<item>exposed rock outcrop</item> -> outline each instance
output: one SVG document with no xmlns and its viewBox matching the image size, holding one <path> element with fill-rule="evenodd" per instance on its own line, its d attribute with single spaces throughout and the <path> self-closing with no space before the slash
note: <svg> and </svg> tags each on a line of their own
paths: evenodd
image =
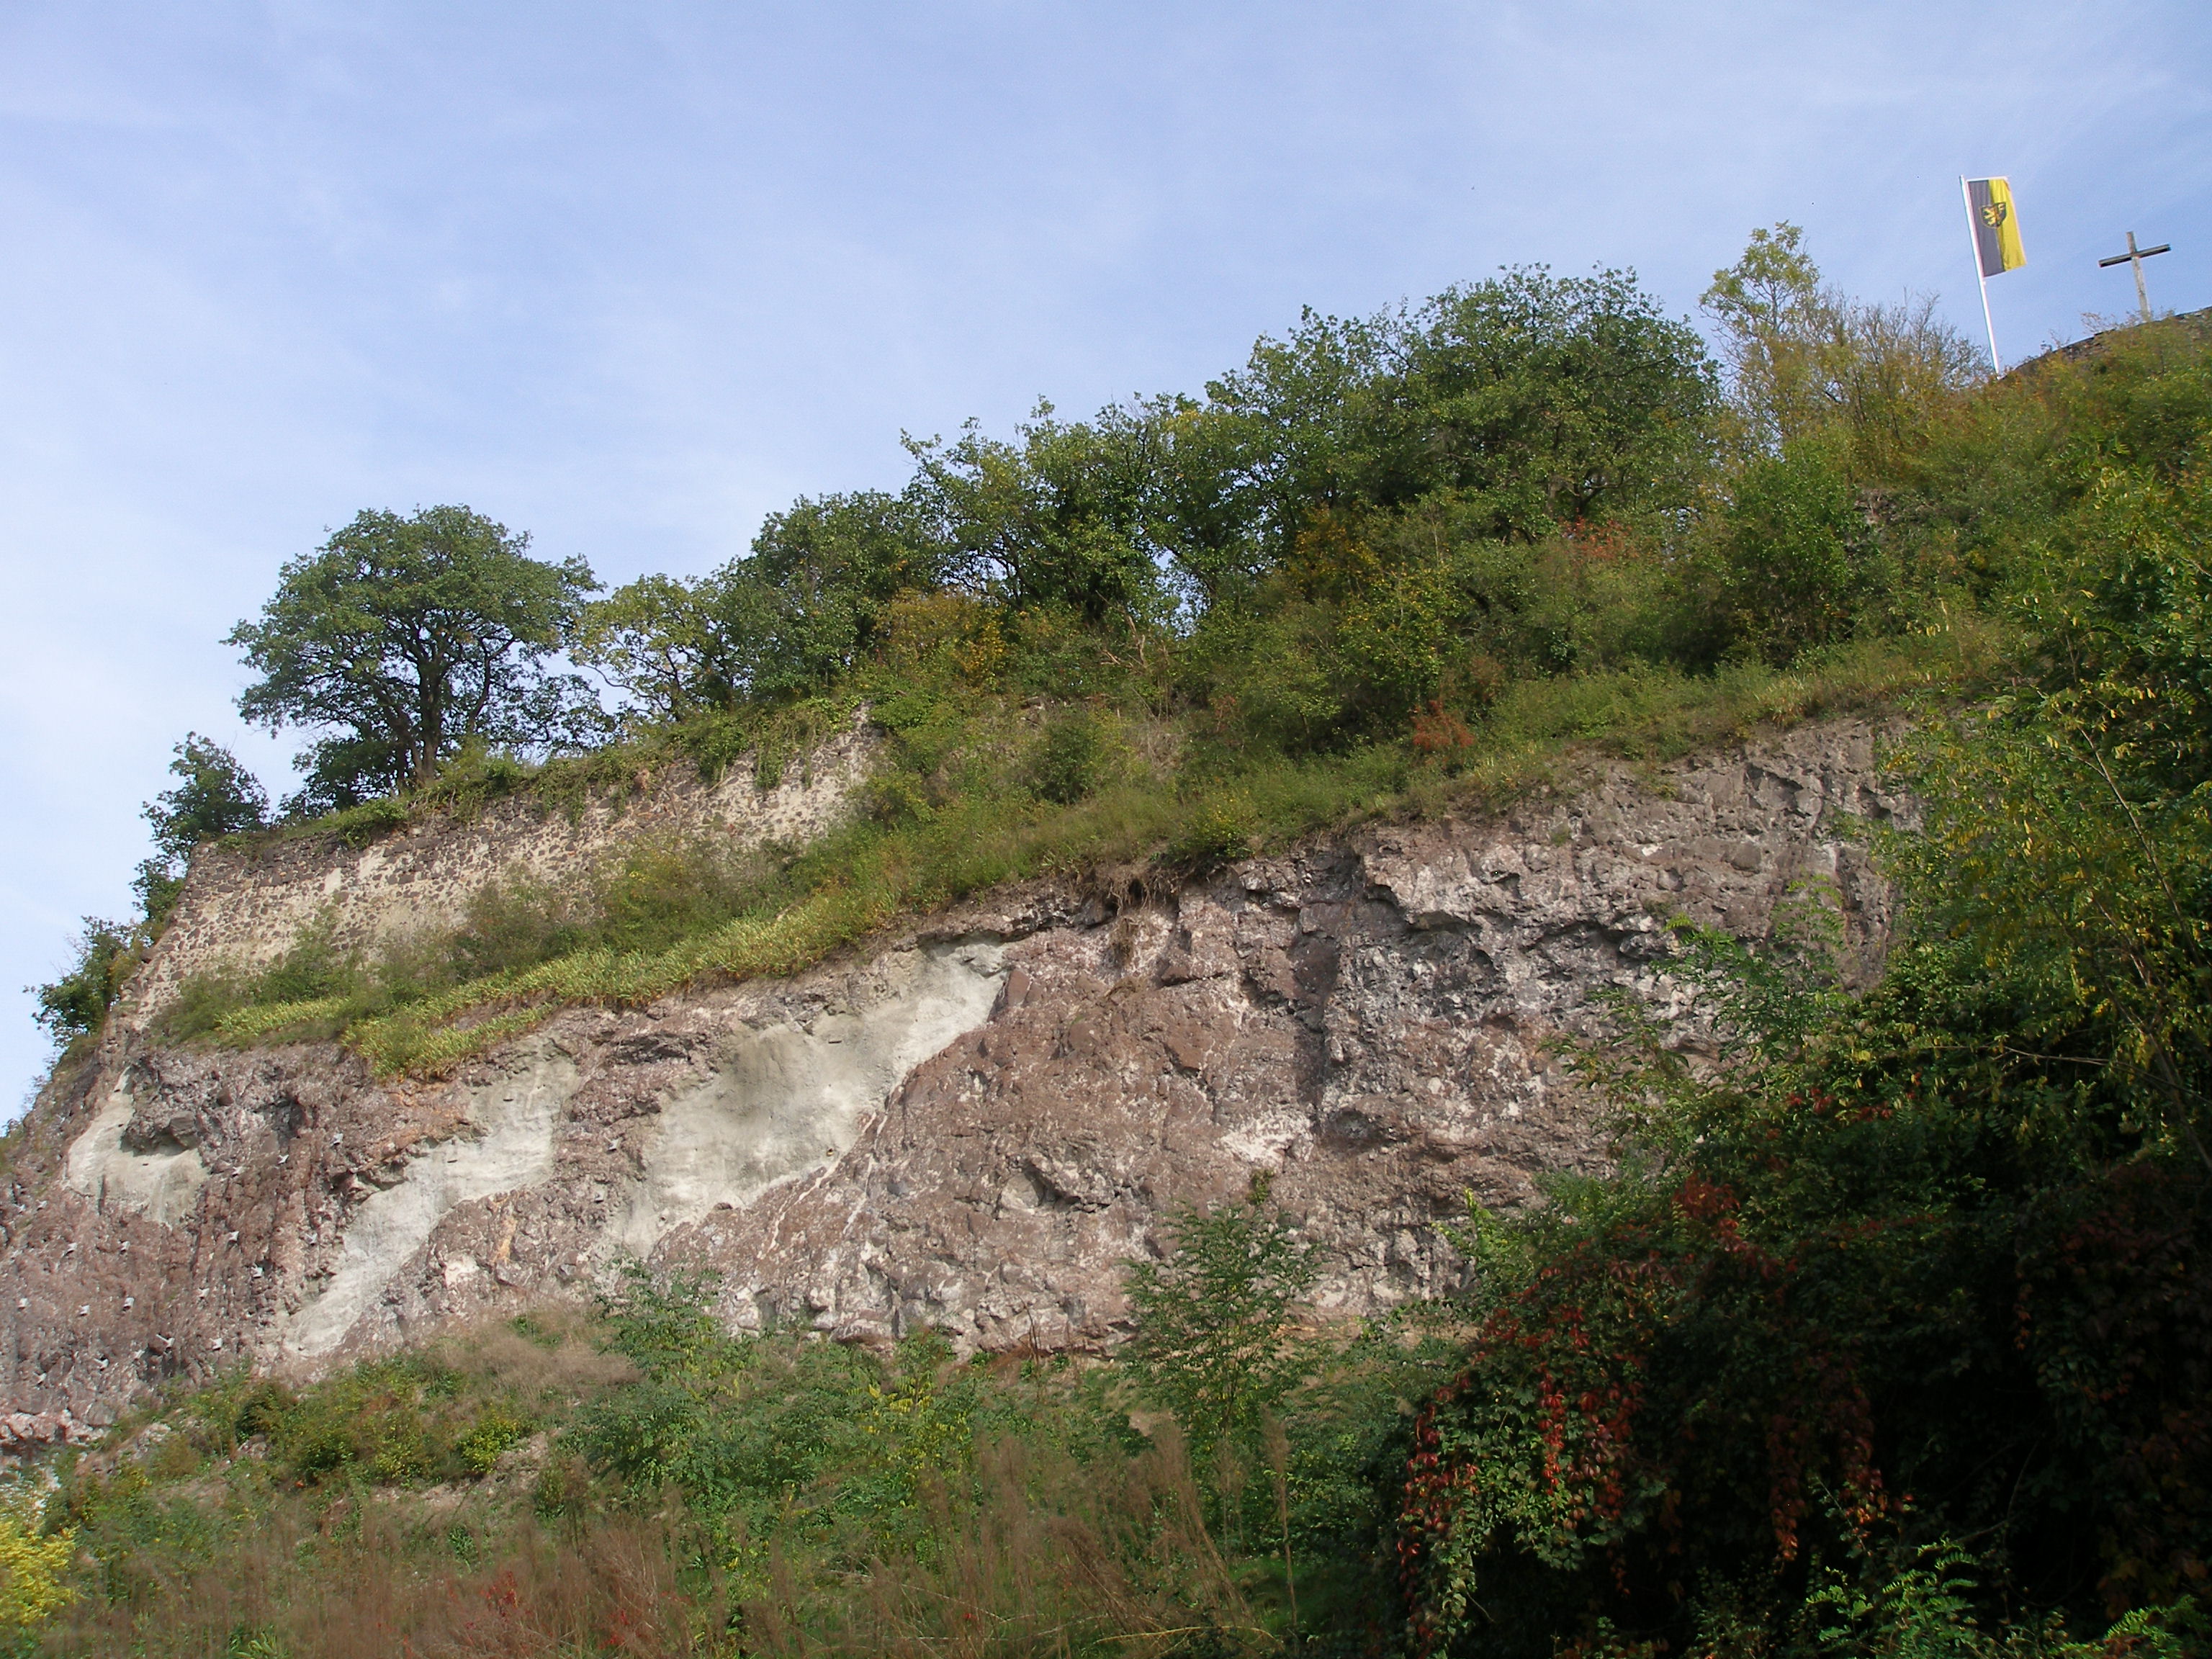
<svg viewBox="0 0 2212 1659">
<path fill-rule="evenodd" d="M 276 959 L 310 926 L 328 925 L 336 948 L 369 950 L 459 925 L 472 897 L 489 883 L 520 876 L 544 882 L 580 882 L 624 847 L 644 837 L 711 836 L 736 846 L 805 842 L 841 817 L 874 750 L 868 728 L 859 723 L 790 763 L 768 788 L 757 787 L 754 766 L 741 763 L 710 785 L 683 766 L 586 796 L 563 811 L 530 793 L 496 798 L 474 811 L 434 813 L 356 846 L 330 833 L 208 847 L 197 854 L 177 913 L 119 1007 L 116 1023 L 137 1031 L 192 975 L 212 969 L 252 969 Z"/>
<path fill-rule="evenodd" d="M 927 1322 L 975 1347 L 1102 1346 L 1123 1328 L 1121 1261 L 1152 1248 L 1164 1212 L 1243 1193 L 1255 1171 L 1327 1251 L 1326 1303 L 1355 1311 L 1450 1287 L 1462 1269 L 1439 1230 L 1465 1203 L 1522 1204 L 1543 1170 L 1594 1167 L 1605 1154 L 1589 1105 L 1565 1084 L 1553 1040 L 1587 1024 L 1605 987 L 1667 997 L 1667 913 L 1759 934 L 1794 882 L 1833 880 L 1857 960 L 1870 968 L 1889 927 L 1888 898 L 1861 841 L 1905 808 L 1881 788 L 1870 727 L 1843 720 L 1803 727 L 1662 768 L 1605 767 L 1583 787 L 1497 818 L 1376 827 L 1169 890 L 1042 884 L 1000 892 L 794 980 L 705 988 L 635 1010 L 577 1009 L 443 1082 L 381 1083 L 333 1044 L 238 1052 L 166 1050 L 119 1025 L 94 1063 L 41 1099 L 0 1217 L 0 1401 L 47 1440 L 102 1423 L 139 1387 L 236 1361 L 302 1372 L 495 1309 L 589 1293 L 629 1255 L 716 1268 L 733 1324 L 799 1322 L 844 1339 L 877 1340 Z M 182 925 L 221 927 L 220 907 L 203 893 Z"/>
</svg>

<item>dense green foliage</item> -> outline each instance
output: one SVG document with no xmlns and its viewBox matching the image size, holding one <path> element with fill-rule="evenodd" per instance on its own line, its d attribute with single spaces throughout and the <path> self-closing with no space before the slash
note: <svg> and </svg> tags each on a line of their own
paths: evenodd
<svg viewBox="0 0 2212 1659">
<path fill-rule="evenodd" d="M 563 1000 L 648 999 L 706 975 L 788 971 L 907 912 L 1012 878 L 1149 858 L 1190 872 L 1322 826 L 1541 784 L 1575 744 L 1661 755 L 1758 720 L 1882 702 L 1908 690 L 1972 684 L 1990 656 L 1996 574 L 1990 505 L 1965 491 L 1954 452 L 1978 440 L 1958 343 L 1931 325 L 1826 295 L 1784 227 L 1717 283 L 1715 306 L 1737 374 L 1729 398 L 1699 338 L 1620 273 L 1568 279 L 1523 270 L 1360 321 L 1310 316 L 1197 396 L 1138 399 L 1073 422 L 1043 406 L 1009 439 L 916 440 L 906 488 L 802 501 L 770 519 L 746 556 L 695 582 L 654 575 L 576 611 L 565 642 L 625 700 L 618 742 L 538 767 L 483 750 L 456 757 L 403 801 L 364 803 L 325 822 L 351 838 L 372 836 L 417 810 L 524 789 L 545 802 L 622 790 L 673 763 L 714 772 L 749 754 L 763 780 L 861 709 L 885 737 L 866 815 L 821 845 L 705 880 L 696 901 L 653 882 L 660 920 L 641 930 L 599 910 L 629 877 L 611 866 L 579 894 L 488 892 L 495 947 L 477 925 L 380 962 L 294 963 L 254 979 L 215 976 L 191 989 L 176 1030 L 234 1042 L 340 1030 L 384 1071 L 432 1069 L 523 1029 Z"/>
<path fill-rule="evenodd" d="M 1311 317 L 1197 398 L 1141 400 L 1071 423 L 1044 407 L 1012 439 L 919 442 L 904 491 L 799 502 L 733 565 L 696 584 L 656 577 L 579 611 L 568 641 L 633 699 L 619 743 L 538 769 L 477 751 L 416 786 L 416 805 L 611 788 L 664 765 L 784 767 L 864 706 L 885 739 L 862 815 L 816 845 L 737 858 L 708 844 L 641 843 L 572 892 L 496 884 L 457 932 L 375 962 L 344 959 L 315 933 L 253 980 L 200 981 L 173 1012 L 174 1033 L 238 1042 L 325 1029 L 390 1069 L 432 1069 L 582 997 L 641 1002 L 707 975 L 790 971 L 896 916 L 1013 876 L 1146 857 L 1182 879 L 1321 824 L 1504 795 L 1554 777 L 1575 743 L 1645 756 L 1836 706 L 1914 706 L 1893 764 L 1924 822 L 1884 841 L 1905 923 L 1875 983 L 1844 982 L 1826 895 L 1810 890 L 1767 940 L 1678 929 L 1676 968 L 1711 1042 L 1626 1001 L 1612 1036 L 1571 1056 L 1617 1132 L 1613 1173 L 1548 1183 L 1545 1204 L 1509 1222 L 1470 1212 L 1467 1296 L 1380 1328 L 1333 1328 L 1299 1305 L 1318 1264 L 1296 1220 L 1251 1201 L 1176 1217 L 1128 1278 L 1138 1334 L 1116 1358 L 958 1362 L 926 1331 L 880 1354 L 720 1326 L 708 1284 L 638 1277 L 583 1329 L 530 1326 L 293 1392 L 233 1380 L 182 1401 L 130 1457 L 73 1462 L 43 1525 L 78 1528 L 81 1597 L 46 1635 L 50 1652 L 1053 1652 L 2110 1656 L 2205 1652 L 2212 1509 L 2212 347 L 2185 322 L 2130 330 L 1985 386 L 1923 309 L 1865 307 L 1826 291 L 1790 226 L 1761 234 L 1709 293 L 1726 376 L 1626 278 L 1521 272 L 1359 323 Z M 94 939 L 56 1018 L 95 1022 L 131 953 L 120 934 Z M 331 827 L 370 836 L 405 805 L 362 808 Z"/>
<path fill-rule="evenodd" d="M 710 1313 L 710 1282 L 635 1273 L 589 1322 L 561 1312 L 520 1319 L 295 1390 L 235 1374 L 125 1422 L 121 1453 L 67 1456 L 42 1523 L 51 1537 L 74 1532 L 77 1565 L 56 1588 L 79 1595 L 29 1652 L 283 1656 L 904 1653 L 1267 1653 L 1292 1640 L 1316 1653 L 1364 1651 L 1385 1626 L 1390 1471 L 1412 1408 L 1443 1374 L 1449 1346 L 1410 1330 L 1302 1334 L 1278 1317 L 1267 1337 L 1301 1362 L 1272 1384 L 1267 1435 L 1190 1459 L 1173 1420 L 1143 1413 L 1159 1373 L 1044 1355 L 957 1362 L 942 1339 L 921 1332 L 884 1354 L 790 1334 L 732 1337 Z M 1218 1244 L 1278 1233 L 1281 1221 L 1255 1202 L 1214 1216 Z"/>
<path fill-rule="evenodd" d="M 1855 996 L 1838 988 L 1813 926 L 1761 946 L 1700 934 L 1683 961 L 1724 1042 L 1717 1065 L 1690 1065 L 1662 1027 L 1629 1012 L 1622 1048 L 1584 1054 L 1585 1069 L 1619 1108 L 1625 1168 L 1613 1179 L 1557 1185 L 1547 1212 L 1511 1229 L 1476 1218 L 1482 1282 L 1466 1370 L 1424 1413 L 1409 1470 L 1401 1531 L 1412 1644 L 1417 1651 L 1546 1654 L 1566 1634 L 1591 1648 L 1821 1653 L 1925 1645 L 1971 1654 L 2086 1638 L 2124 1615 L 2137 1649 L 2197 1648 L 2212 1548 L 2212 1054 L 2207 1051 L 2208 927 L 2212 927 L 2212 732 L 2202 701 L 2212 660 L 2212 404 L 2202 346 L 2169 333 L 2129 340 L 2082 375 L 2058 368 L 2010 392 L 2047 506 L 1996 594 L 2018 641 L 1996 693 L 1966 711 L 1929 708 L 1898 762 L 1927 819 L 1887 848 L 1911 906 L 1911 927 L 1879 985 Z"/>
<path fill-rule="evenodd" d="M 143 811 L 152 830 L 155 855 L 142 862 L 133 884 L 147 927 L 157 931 L 165 922 L 182 888 L 185 868 L 193 850 L 201 843 L 262 829 L 268 818 L 269 803 L 265 789 L 227 748 L 194 732 L 175 747 L 168 769 L 179 782 L 146 805 Z"/>
<path fill-rule="evenodd" d="M 748 557 L 695 584 L 647 577 L 585 611 L 579 647 L 656 714 L 812 694 L 832 686 L 896 632 L 902 599 L 957 595 L 994 623 L 978 650 L 1068 665 L 1069 647 L 1138 659 L 1138 673 L 1039 681 L 1060 695 L 1124 691 L 1160 708 L 1197 703 L 1227 717 L 1237 735 L 1303 753 L 1401 731 L 1413 709 L 1445 688 L 1447 649 L 1480 615 L 1534 605 L 1537 591 L 1574 579 L 1530 550 L 1595 525 L 1667 526 L 1699 501 L 1713 465 L 1718 401 L 1715 373 L 1694 331 L 1664 318 L 1628 276 L 1561 279 L 1523 270 L 1362 322 L 1309 316 L 1288 340 L 1261 340 L 1246 365 L 1196 398 L 1162 397 L 1108 408 L 1090 422 L 1064 422 L 1046 404 L 1006 442 L 968 428 L 955 441 L 913 441 L 915 474 L 904 491 L 805 501 L 770 520 Z M 1498 647 L 1539 672 L 1594 660 L 1554 641 L 1531 656 L 1509 636 Z"/>
<path fill-rule="evenodd" d="M 1265 1425 L 1300 1379 L 1306 1358 L 1291 1336 L 1293 1310 L 1318 1274 L 1317 1249 L 1299 1238 L 1286 1218 L 1264 1210 L 1265 1182 L 1255 1182 L 1250 1205 L 1173 1214 L 1162 1228 L 1170 1253 L 1164 1261 L 1139 1261 L 1130 1269 L 1128 1291 L 1138 1329 L 1124 1352 L 1149 1395 L 1172 1412 L 1202 1463 L 1208 1455 L 1249 1456 L 1264 1438 Z"/>
<path fill-rule="evenodd" d="M 139 917 L 126 924 L 87 916 L 73 947 L 73 965 L 55 981 L 27 988 L 35 999 L 34 1019 L 65 1048 L 91 1037 L 168 918 L 183 888 L 185 864 L 199 843 L 259 829 L 266 823 L 268 804 L 265 792 L 228 750 L 194 732 L 175 747 L 169 770 L 179 781 L 144 806 L 144 815 L 152 829 L 155 855 L 141 862 L 132 885 L 141 904 Z"/>
<path fill-rule="evenodd" d="M 326 731 L 299 759 L 307 777 L 299 804 L 307 811 L 330 811 L 434 779 L 441 765 L 468 746 L 531 748 L 590 736 L 599 706 L 577 679 L 544 668 L 583 595 L 599 586 L 580 558 L 556 564 L 527 557 L 528 538 L 462 507 L 441 506 L 409 515 L 365 509 L 314 553 L 288 562 L 258 621 L 240 623 L 228 637 L 258 678 L 239 698 L 241 714 L 275 731 L 289 724 Z"/>
<path fill-rule="evenodd" d="M 139 963 L 145 942 L 143 929 L 88 915 L 72 947 L 73 963 L 56 981 L 27 988 L 35 1000 L 34 1018 L 59 1044 L 71 1044 L 96 1032 L 127 979 Z"/>
<path fill-rule="evenodd" d="M 2203 1171 L 2137 1155 L 2126 1108 L 2062 1055 L 2018 1051 L 2019 988 L 1992 985 L 1952 945 L 1909 951 L 1875 994 L 1849 1000 L 1794 965 L 1708 936 L 1692 959 L 1735 1045 L 1718 1075 L 1696 1075 L 1656 1038 L 1607 1080 L 1632 1101 L 1631 1169 L 1613 1181 L 1556 1188 L 1554 1207 L 1524 1227 L 1482 1224 L 1480 1322 L 1464 1372 L 1424 1417 L 1406 1496 L 1403 1540 L 1417 1650 L 1546 1653 L 1559 1635 L 1823 1651 L 1817 1593 L 1841 1583 L 1874 1591 L 1913 1561 L 1943 1556 L 1984 1628 L 2069 1616 L 2076 1630 L 2197 1588 L 2208 1537 L 2212 1328 Z"/>
</svg>

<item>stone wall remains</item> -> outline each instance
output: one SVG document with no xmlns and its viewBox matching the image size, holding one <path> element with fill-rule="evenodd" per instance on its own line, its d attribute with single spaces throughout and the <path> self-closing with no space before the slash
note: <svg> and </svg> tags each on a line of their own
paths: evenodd
<svg viewBox="0 0 2212 1659">
<path fill-rule="evenodd" d="M 713 785 L 684 767 L 639 777 L 631 789 L 602 793 L 569 810 L 525 792 L 495 799 L 473 812 L 434 812 L 355 847 L 335 835 L 270 836 L 201 850 L 170 926 L 130 988 L 119 1023 L 143 1030 L 191 976 L 204 972 L 250 970 L 274 961 L 306 930 L 328 918 L 337 948 L 368 951 L 459 926 L 472 897 L 491 883 L 520 875 L 544 883 L 580 882 L 634 842 L 648 836 L 724 836 L 738 846 L 803 842 L 825 830 L 846 809 L 874 750 L 866 726 L 860 724 L 792 762 L 774 787 L 757 788 L 753 767 L 743 759 Z"/>
</svg>

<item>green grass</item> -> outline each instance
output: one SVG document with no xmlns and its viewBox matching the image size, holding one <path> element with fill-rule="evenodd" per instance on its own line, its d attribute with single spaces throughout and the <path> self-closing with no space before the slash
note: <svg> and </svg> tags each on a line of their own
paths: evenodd
<svg viewBox="0 0 2212 1659">
<path fill-rule="evenodd" d="M 742 762 L 759 787 L 774 787 L 791 765 L 828 738 L 848 727 L 860 703 L 856 691 L 767 708 L 745 708 L 703 714 L 675 725 L 649 725 L 621 732 L 600 748 L 534 763 L 473 749 L 449 762 L 436 780 L 401 797 L 374 799 L 314 817 L 283 820 L 264 830 L 228 837 L 224 844 L 250 852 L 306 839 L 334 838 L 352 847 L 365 846 L 410 823 L 436 817 L 472 818 L 496 802 L 516 799 L 538 811 L 576 817 L 588 803 L 619 805 L 668 769 L 686 769 L 711 784 Z"/>
<path fill-rule="evenodd" d="M 1281 1510 L 1264 1454 L 1250 1469 L 1193 1468 L 1170 1425 L 1140 1434 L 1130 1419 L 1133 1380 L 1118 1365 L 1061 1358 L 957 1360 L 940 1338 L 924 1334 L 884 1354 L 793 1334 L 732 1338 L 705 1313 L 696 1285 L 640 1285 L 598 1317 L 550 1309 L 296 1387 L 240 1374 L 140 1407 L 94 1454 L 63 1453 L 45 1524 L 75 1528 L 74 1604 L 21 1651 L 58 1656 L 501 1654 L 1257 1653 L 1279 1651 L 1291 1632 L 1282 1553 L 1291 1550 L 1304 1632 L 1357 1638 L 1384 1562 L 1376 1522 L 1407 1407 L 1442 1378 L 1449 1347 L 1415 1334 L 1335 1331 L 1307 1338 L 1314 1377 L 1285 1407 Z"/>
<path fill-rule="evenodd" d="M 529 1030 L 562 1007 L 590 1003 L 637 1006 L 693 985 L 795 974 L 906 919 L 1006 883 L 1151 861 L 1185 873 L 1376 818 L 1498 809 L 1536 788 L 1571 787 L 1578 769 L 1608 757 L 1660 762 L 1757 728 L 1959 690 L 1989 672 L 1998 641 L 1986 626 L 1963 626 L 1836 650 L 1786 672 L 1749 662 L 1705 677 L 1648 667 L 1522 681 L 1505 689 L 1454 750 L 1424 757 L 1405 742 L 1363 744 L 1339 754 L 1292 759 L 1206 745 L 1172 722 L 1115 717 L 1091 793 L 1062 805 L 1028 784 L 1052 730 L 1006 698 L 938 696 L 887 711 L 894 738 L 871 786 L 871 809 L 815 844 L 778 860 L 735 865 L 712 848 L 647 843 L 602 873 L 584 902 L 522 886 L 483 894 L 471 929 L 375 963 L 338 960 L 312 932 L 280 963 L 255 978 L 206 977 L 188 986 L 167 1019 L 171 1037 L 240 1045 L 338 1036 L 384 1075 L 433 1074 Z"/>
</svg>

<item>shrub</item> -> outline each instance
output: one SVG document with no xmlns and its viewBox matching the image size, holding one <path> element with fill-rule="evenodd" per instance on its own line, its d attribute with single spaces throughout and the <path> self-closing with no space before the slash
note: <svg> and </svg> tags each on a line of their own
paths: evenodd
<svg viewBox="0 0 2212 1659">
<path fill-rule="evenodd" d="M 486 1408 L 455 1444 L 455 1451 L 464 1467 L 478 1476 L 489 1474 L 505 1452 L 530 1434 L 530 1424 L 496 1402 Z"/>
<path fill-rule="evenodd" d="M 185 865 L 200 843 L 263 828 L 269 805 L 265 790 L 228 749 L 193 732 L 176 748 L 168 769 L 180 781 L 145 806 L 143 813 L 154 832 L 156 856 L 142 862 L 133 884 L 148 928 L 158 933 L 182 890 Z"/>
<path fill-rule="evenodd" d="M 1553 1181 L 1544 1212 L 1511 1224 L 1476 1217 L 1477 1328 L 1462 1375 L 1425 1408 L 1407 1466 L 1401 1543 L 1419 1649 L 1543 1653 L 1561 1628 L 1634 1630 L 1674 1644 L 1724 1607 L 1745 1644 L 1782 1641 L 1820 1612 L 1807 1587 L 1827 1584 L 1854 1619 L 1947 1621 L 1995 1652 L 2008 1606 L 2059 1610 L 2080 1629 L 2105 1610 L 2169 1600 L 2203 1571 L 2212 1440 L 2195 1402 L 2212 1374 L 2212 1310 L 2199 1295 L 2203 1174 L 2168 1158 L 2113 1164 L 2130 1145 L 2151 1153 L 2121 1073 L 2072 1062 L 2094 1054 L 2097 1022 L 2031 1027 L 2033 984 L 1990 978 L 1956 941 L 1902 951 L 1877 991 L 1854 1000 L 1813 966 L 1702 934 L 1684 963 L 1723 1037 L 1718 1067 L 1691 1067 L 1655 1025 L 1632 1024 L 1630 1060 L 1583 1060 L 1620 1111 L 1624 1168 L 1610 1179 Z M 1941 1570 L 1909 1606 L 1887 1601 L 1922 1546 L 1946 1535 L 1982 1540 L 1969 1578 Z M 2045 1033 L 2033 1053 L 2007 1048 L 2023 1025 Z"/>
<path fill-rule="evenodd" d="M 1060 805 L 1072 805 L 1091 793 L 1100 783 L 1107 748 L 1096 713 L 1079 704 L 1049 720 L 1030 769 L 1030 787 L 1042 799 Z"/>
<path fill-rule="evenodd" d="M 0 1632 L 30 1632 L 45 1625 L 77 1597 L 77 1590 L 64 1580 L 76 1550 L 76 1530 L 67 1527 L 48 1533 L 41 1529 L 43 1503 L 21 1483 L 12 1483 L 0 1496 Z"/>
<path fill-rule="evenodd" d="M 1169 863 L 1193 875 L 1204 875 L 1252 854 L 1255 827 L 1249 798 L 1233 793 L 1212 793 L 1203 797 L 1165 850 Z"/>
<path fill-rule="evenodd" d="M 1882 597 L 1876 539 L 1841 465 L 1822 445 L 1808 441 L 1790 446 L 1778 457 L 1756 460 L 1743 472 L 1727 515 L 1722 580 L 1723 598 L 1735 634 L 1772 662 L 1788 663 L 1807 650 L 1850 637 Z"/>
<path fill-rule="evenodd" d="M 1267 1185 L 1256 1179 L 1247 1202 L 1173 1213 L 1161 1225 L 1170 1252 L 1163 1261 L 1139 1261 L 1129 1264 L 1127 1290 L 1136 1328 L 1125 1355 L 1146 1393 L 1175 1413 L 1201 1459 L 1226 1444 L 1247 1450 L 1256 1445 L 1262 1421 L 1278 1407 L 1302 1374 L 1306 1357 L 1296 1336 L 1292 1310 L 1318 1274 L 1318 1249 L 1300 1238 L 1288 1218 L 1266 1206 Z"/>
<path fill-rule="evenodd" d="M 34 1020 L 58 1042 L 67 1045 L 97 1032 L 125 981 L 138 964 L 145 943 L 139 930 L 94 917 L 85 917 L 74 947 L 76 964 L 54 982 L 27 988 L 35 999 Z"/>
</svg>

